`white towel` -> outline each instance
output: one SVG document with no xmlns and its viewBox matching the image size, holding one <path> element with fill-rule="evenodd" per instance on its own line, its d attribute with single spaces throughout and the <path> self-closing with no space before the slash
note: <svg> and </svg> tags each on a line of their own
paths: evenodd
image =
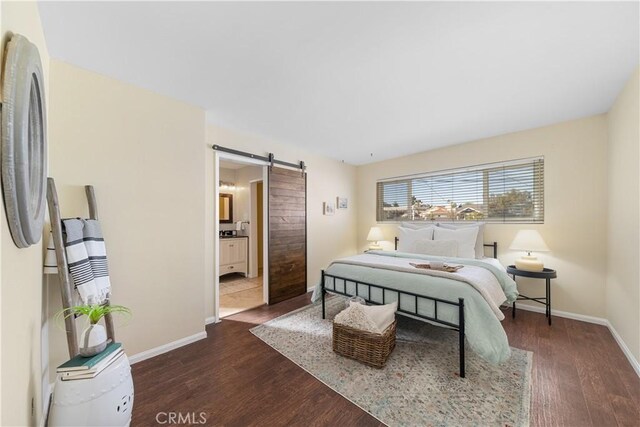
<svg viewBox="0 0 640 427">
<path fill-rule="evenodd" d="M 368 306 L 355 302 L 351 302 L 348 308 L 337 314 L 334 319 L 334 322 L 352 328 L 369 332 L 381 334 L 392 324 L 395 319 L 395 313 L 397 309 L 397 302 L 379 306 Z"/>
<path fill-rule="evenodd" d="M 69 270 L 71 277 L 83 303 L 87 304 L 102 303 L 109 298 L 111 289 L 105 246 L 100 225 L 97 220 L 63 219 L 64 231 L 63 237 Z M 44 274 L 57 274 L 57 262 L 53 240 L 51 235 L 45 259 Z"/>
</svg>

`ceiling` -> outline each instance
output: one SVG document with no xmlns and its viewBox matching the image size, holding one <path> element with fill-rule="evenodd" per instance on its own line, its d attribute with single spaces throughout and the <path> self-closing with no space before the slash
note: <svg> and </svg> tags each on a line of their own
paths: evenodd
<svg viewBox="0 0 640 427">
<path fill-rule="evenodd" d="M 616 3 L 596 2 L 467 3 L 463 2 L 234 2 L 41 2 L 39 8 L 51 57 L 205 108 L 208 122 L 292 144 L 353 164 L 362 164 L 476 139 L 533 128 L 608 111 L 639 61 L 639 2 Z"/>
</svg>

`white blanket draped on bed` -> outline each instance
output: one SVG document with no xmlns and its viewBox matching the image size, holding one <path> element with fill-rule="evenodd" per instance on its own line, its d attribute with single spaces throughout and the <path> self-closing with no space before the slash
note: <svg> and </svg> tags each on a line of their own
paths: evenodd
<svg viewBox="0 0 640 427">
<path fill-rule="evenodd" d="M 382 257 L 378 255 L 368 254 L 361 254 L 354 256 L 336 260 L 331 264 L 349 264 L 411 273 L 441 277 L 466 283 L 470 285 L 479 292 L 486 301 L 498 319 L 503 321 L 504 315 L 500 309 L 500 305 L 505 302 L 507 298 L 496 276 L 486 269 L 474 266 L 466 265 L 455 273 L 428 269 L 416 268 L 409 263 L 425 263 L 424 259 L 399 258 L 391 257 Z"/>
</svg>

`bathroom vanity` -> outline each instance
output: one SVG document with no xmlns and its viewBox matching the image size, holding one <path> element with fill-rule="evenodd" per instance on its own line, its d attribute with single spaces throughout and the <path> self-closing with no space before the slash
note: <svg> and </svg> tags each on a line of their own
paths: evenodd
<svg viewBox="0 0 640 427">
<path fill-rule="evenodd" d="M 220 276 L 230 273 L 242 273 L 246 276 L 248 276 L 248 236 L 238 235 L 233 236 L 220 236 L 220 243 L 219 277 Z"/>
</svg>

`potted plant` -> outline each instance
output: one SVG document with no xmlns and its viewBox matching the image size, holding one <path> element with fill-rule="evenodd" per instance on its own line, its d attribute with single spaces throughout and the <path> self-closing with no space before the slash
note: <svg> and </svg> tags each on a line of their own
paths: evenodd
<svg viewBox="0 0 640 427">
<path fill-rule="evenodd" d="M 93 304 L 84 304 L 75 306 L 63 310 L 57 314 L 63 319 L 76 315 L 83 315 L 87 316 L 89 324 L 84 330 L 81 335 L 79 352 L 83 357 L 89 357 L 99 353 L 105 349 L 107 345 L 107 336 L 105 327 L 97 323 L 106 315 L 111 313 L 132 314 L 129 308 L 119 305 Z"/>
</svg>

